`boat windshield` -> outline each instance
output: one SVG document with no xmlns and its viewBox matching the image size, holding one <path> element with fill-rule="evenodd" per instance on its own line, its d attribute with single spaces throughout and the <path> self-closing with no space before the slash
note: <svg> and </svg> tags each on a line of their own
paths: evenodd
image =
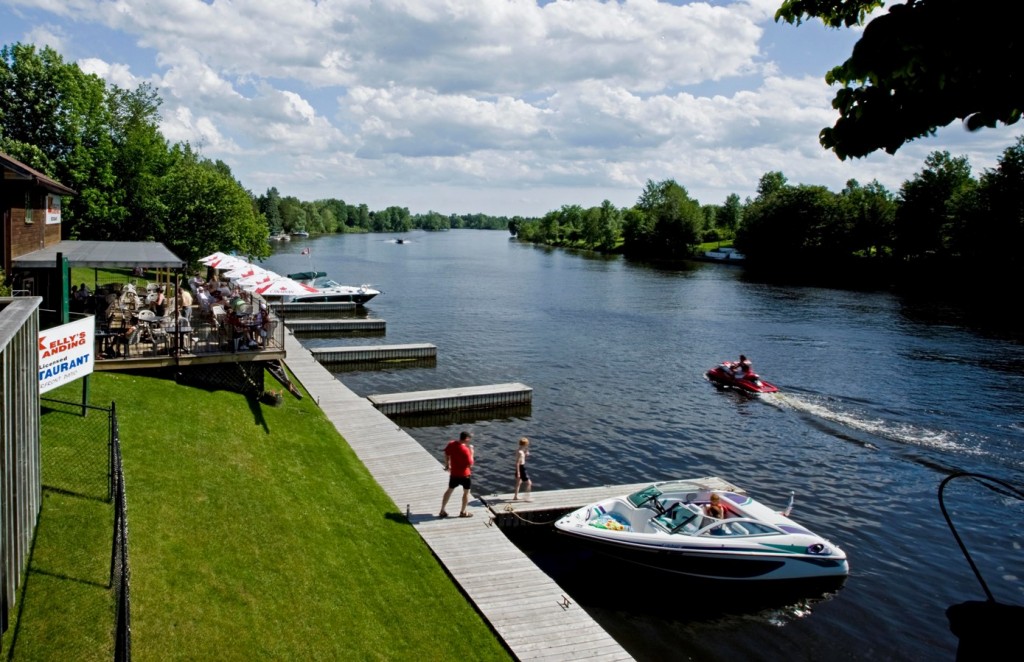
<svg viewBox="0 0 1024 662">
<path fill-rule="evenodd" d="M 634 507 L 641 507 L 652 501 L 656 500 L 663 492 L 653 485 L 639 491 L 628 495 L 627 499 Z"/>
<path fill-rule="evenodd" d="M 321 277 L 314 280 L 312 285 L 319 289 L 328 289 L 338 287 L 341 285 L 330 278 L 325 277 Z"/>
</svg>

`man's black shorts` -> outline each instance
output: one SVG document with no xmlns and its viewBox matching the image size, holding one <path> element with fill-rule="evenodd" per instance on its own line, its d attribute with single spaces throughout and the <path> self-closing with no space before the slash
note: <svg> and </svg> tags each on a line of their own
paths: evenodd
<svg viewBox="0 0 1024 662">
<path fill-rule="evenodd" d="M 456 487 L 461 485 L 464 489 L 468 490 L 471 489 L 471 476 L 461 477 L 457 477 L 451 476 L 449 480 L 449 489 L 453 489 Z"/>
</svg>

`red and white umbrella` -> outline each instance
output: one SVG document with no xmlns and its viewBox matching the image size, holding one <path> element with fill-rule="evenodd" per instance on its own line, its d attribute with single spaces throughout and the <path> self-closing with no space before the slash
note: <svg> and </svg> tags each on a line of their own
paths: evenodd
<svg viewBox="0 0 1024 662">
<path fill-rule="evenodd" d="M 267 272 L 256 274 L 250 277 L 240 279 L 234 282 L 234 284 L 246 291 L 253 291 L 257 286 L 261 285 L 268 284 L 272 281 L 280 279 L 281 275 L 268 271 Z"/>
<path fill-rule="evenodd" d="M 199 262 L 206 264 L 211 261 L 219 259 L 223 259 L 224 257 L 228 257 L 228 255 L 222 252 L 218 251 L 214 253 L 199 259 Z"/>
<path fill-rule="evenodd" d="M 252 266 L 243 259 L 232 256 L 225 256 L 222 258 L 217 258 L 207 263 L 207 266 L 222 271 L 229 271 Z"/>
<path fill-rule="evenodd" d="M 319 292 L 316 288 L 309 286 L 287 277 L 282 277 L 267 283 L 258 285 L 253 291 L 257 294 L 264 296 L 289 296 L 315 293 Z"/>
<path fill-rule="evenodd" d="M 269 272 L 263 268 L 250 264 L 245 265 L 225 272 L 222 275 L 230 280 L 238 280 L 264 274 Z"/>
</svg>

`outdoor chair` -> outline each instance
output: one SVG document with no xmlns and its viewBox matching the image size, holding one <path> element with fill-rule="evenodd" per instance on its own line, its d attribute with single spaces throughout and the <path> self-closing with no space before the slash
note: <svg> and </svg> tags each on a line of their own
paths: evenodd
<svg viewBox="0 0 1024 662">
<path fill-rule="evenodd" d="M 168 348 L 168 332 L 157 323 L 152 323 L 149 328 L 149 338 L 153 347 L 153 354 L 155 357 L 158 353 L 158 345 L 162 345 L 165 350 Z"/>
<path fill-rule="evenodd" d="M 142 327 L 137 325 L 127 336 L 122 336 L 116 341 L 119 349 L 122 344 L 123 346 L 123 358 L 129 358 L 130 356 L 132 347 L 137 347 L 140 341 L 142 333 Z"/>
</svg>

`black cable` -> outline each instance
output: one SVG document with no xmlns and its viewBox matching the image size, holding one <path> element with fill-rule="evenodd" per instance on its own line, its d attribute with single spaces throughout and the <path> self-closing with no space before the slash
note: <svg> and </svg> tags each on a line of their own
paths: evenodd
<svg viewBox="0 0 1024 662">
<path fill-rule="evenodd" d="M 1024 493 L 1008 483 L 999 479 L 982 474 L 966 472 L 957 472 L 945 478 L 940 484 L 938 490 L 938 498 L 941 511 L 954 537 L 987 596 L 989 602 L 995 602 L 994 597 L 988 587 L 965 545 L 956 530 L 944 504 L 943 493 L 947 484 L 954 479 L 964 477 L 974 478 L 983 486 L 993 491 L 1002 492 L 983 481 L 990 481 L 1004 487 L 1020 499 L 1024 500 Z"/>
</svg>

